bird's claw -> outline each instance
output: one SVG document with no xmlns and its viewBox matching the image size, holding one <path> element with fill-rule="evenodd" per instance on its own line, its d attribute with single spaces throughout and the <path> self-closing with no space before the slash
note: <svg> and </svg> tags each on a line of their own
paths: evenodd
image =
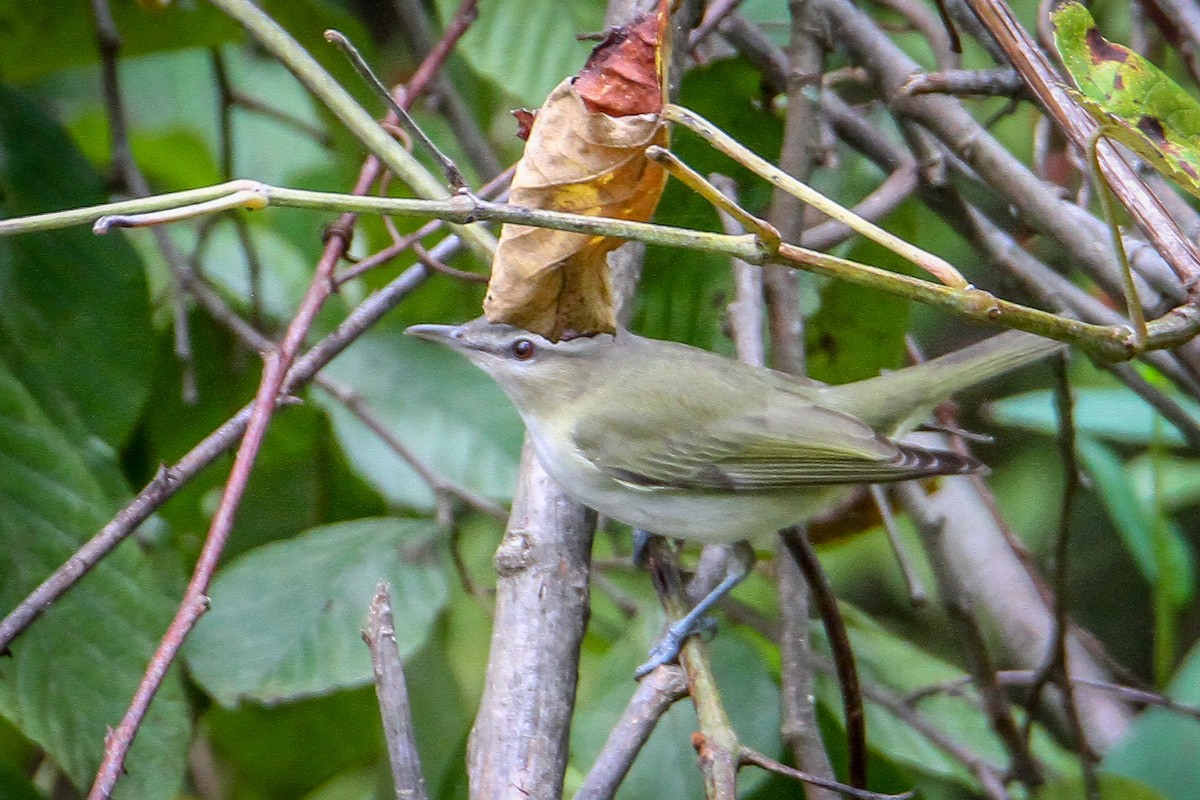
<svg viewBox="0 0 1200 800">
<path fill-rule="evenodd" d="M 697 634 L 708 639 L 715 635 L 717 628 L 716 620 L 708 615 L 694 620 L 682 619 L 671 625 L 661 639 L 650 649 L 648 660 L 636 669 L 635 677 L 640 679 L 658 667 L 676 661 L 684 643 L 689 636 Z"/>
</svg>

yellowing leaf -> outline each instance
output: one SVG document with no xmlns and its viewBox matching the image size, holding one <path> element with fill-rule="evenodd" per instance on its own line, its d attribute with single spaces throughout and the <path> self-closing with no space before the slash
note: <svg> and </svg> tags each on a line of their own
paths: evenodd
<svg viewBox="0 0 1200 800">
<path fill-rule="evenodd" d="M 1200 194 L 1200 104 L 1160 70 L 1136 52 L 1103 38 L 1086 8 L 1075 1 L 1061 6 L 1052 14 L 1056 43 L 1065 65 L 1080 90 L 1073 96 L 1102 125 L 1101 132 L 1129 147 L 1196 197 Z"/>
<path fill-rule="evenodd" d="M 656 17 L 650 16 L 614 33 L 595 51 L 578 82 L 566 79 L 552 92 L 533 120 L 524 152 L 513 179 L 509 202 L 525 207 L 636 221 L 650 220 L 667 178 L 663 168 L 644 155 L 650 144 L 665 146 L 669 134 L 659 115 L 661 93 L 656 82 Z M 553 340 L 616 330 L 606 255 L 623 240 L 510 224 L 502 228 L 483 309 L 488 319 L 533 331 Z M 629 80 L 631 64 L 641 71 L 636 80 Z"/>
</svg>

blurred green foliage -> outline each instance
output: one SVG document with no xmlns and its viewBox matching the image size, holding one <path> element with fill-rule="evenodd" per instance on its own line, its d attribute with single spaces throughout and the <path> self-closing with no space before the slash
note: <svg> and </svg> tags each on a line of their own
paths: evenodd
<svg viewBox="0 0 1200 800">
<path fill-rule="evenodd" d="M 488 656 L 491 556 L 501 524 L 480 514 L 460 514 L 452 541 L 474 592 L 452 564 L 450 532 L 437 525 L 432 490 L 337 400 L 313 388 L 274 419 L 212 593 L 213 605 L 154 704 L 118 793 L 134 800 L 196 795 L 246 800 L 357 800 L 390 794 L 365 648 L 356 640 L 375 581 L 391 579 L 422 760 L 433 797 L 463 797 L 465 747 Z M 174 352 L 170 273 L 148 232 L 98 238 L 81 229 L 0 239 L 0 611 L 7 612 L 152 477 L 249 401 L 258 382 L 260 359 L 199 308 L 186 308 L 198 397 L 182 400 L 184 368 Z M 0 658 L 0 799 L 50 797 L 57 776 L 85 789 L 99 761 L 105 726 L 116 723 L 168 618 L 205 534 L 230 462 L 225 456 L 195 479 Z M 1170 426 L 1124 389 L 1080 364 L 1077 420 L 1091 482 L 1076 517 L 1071 606 L 1131 668 L 1184 702 L 1200 703 L 1193 582 L 1200 465 Z M 315 138 L 288 121 L 237 108 L 230 131 L 234 175 L 299 187 L 347 190 L 364 154 L 285 72 L 205 3 L 179 1 L 158 15 L 113 3 L 124 46 L 120 67 L 134 153 L 157 192 L 192 187 L 223 178 L 213 53 L 219 53 L 237 90 L 329 135 Z M 89 4 L 0 0 L 0 217 L 104 201 L 110 148 Z M 326 375 L 357 392 L 380 420 L 425 463 L 459 485 L 503 503 L 510 499 L 522 437 L 519 420 L 490 381 L 453 357 L 400 336 L 406 323 L 472 317 L 479 308 L 480 288 L 436 275 L 332 364 Z M 603 3 L 526 0 L 485 6 L 450 70 L 494 148 L 509 156 L 519 151 L 501 109 L 532 104 L 579 66 L 589 47 L 573 35 L 603 28 Z M 913 612 L 877 530 L 822 554 L 848 611 L 865 677 L 902 692 L 961 679 L 964 670 L 941 613 Z M 273 336 L 286 324 L 307 284 L 328 218 L 310 212 L 267 210 L 244 220 L 263 274 L 254 280 L 231 221 L 176 225 L 167 232 L 224 300 Z M 621 535 L 599 537 L 595 559 L 605 570 L 583 656 L 567 790 L 577 786 L 633 689 L 630 674 L 662 622 L 648 579 L 615 564 L 628 554 Z M 838 382 L 900 365 L 910 321 L 940 350 L 967 335 L 955 321 L 851 286 L 804 283 L 814 374 Z M 1001 508 L 1039 562 L 1051 548 L 1062 485 L 1050 396 L 1039 391 L 991 406 L 998 442 L 986 450 Z M 723 312 L 732 295 L 728 266 L 715 256 L 650 249 L 636 306 L 635 327 L 647 334 L 732 352 Z M 1107 797 L 1190 799 L 1200 722 L 1168 711 L 1148 711 L 1102 764 Z M 374 112 L 378 107 L 320 35 L 329 26 L 348 31 L 392 81 L 410 75 L 418 60 L 372 4 L 280 0 L 264 4 Z M 768 158 L 779 151 L 783 121 L 750 62 L 729 56 L 691 70 L 683 81 L 681 99 Z M 734 626 L 714 642 L 713 663 L 743 738 L 778 757 L 778 653 L 749 627 Z M 874 788 L 936 798 L 976 796 L 974 778 L 894 716 L 870 706 Z M 680 703 L 659 726 L 621 796 L 699 796 L 689 736 L 695 725 L 689 705 Z M 883 225 L 962 266 L 973 281 L 1001 292 L 961 238 L 909 199 Z M 943 694 L 921 707 L 941 730 L 982 756 L 999 759 L 999 745 L 973 701 Z M 672 145 L 695 168 L 734 177 L 744 206 L 761 213 L 771 201 L 767 186 L 683 132 Z M 813 182 L 848 206 L 860 200 L 882 176 L 849 149 L 837 148 L 837 169 L 818 172 Z M 1082 796 L 1063 742 L 1035 726 L 1034 748 L 1056 774 L 1039 800 Z M 315 325 L 314 338 L 332 330 L 361 297 L 397 275 L 403 261 L 342 287 Z M 666 224 L 714 229 L 717 216 L 703 201 L 672 182 L 657 217 Z M 753 0 L 742 9 L 778 42 L 787 41 L 786 2 Z M 994 127 L 1005 146 L 1024 159 L 1033 151 L 1028 112 L 1021 110 Z M 835 684 L 818 685 L 824 728 L 837 761 L 842 731 Z M 755 612 L 774 618 L 772 587 L 757 575 L 737 595 Z M 747 797 L 795 796 L 792 784 L 760 775 L 744 780 Z M 415 116 L 457 157 L 461 151 L 435 108 L 418 105 Z M 389 241 L 381 223 L 367 220 L 352 252 L 365 256 Z M 838 252 L 870 263 L 904 268 L 872 245 L 850 244 Z M 902 45 L 927 64 L 929 51 L 909 32 Z M 1004 107 L 992 99 L 970 105 L 983 120 Z M 967 65 L 986 65 L 981 49 L 968 46 Z M 436 0 L 443 23 L 457 4 Z"/>
</svg>

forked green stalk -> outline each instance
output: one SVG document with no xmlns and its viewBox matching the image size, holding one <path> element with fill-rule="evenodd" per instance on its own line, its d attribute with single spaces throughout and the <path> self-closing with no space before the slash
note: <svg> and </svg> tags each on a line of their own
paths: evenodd
<svg viewBox="0 0 1200 800">
<path fill-rule="evenodd" d="M 1106 326 L 1083 322 L 1007 301 L 975 287 L 955 288 L 784 243 L 773 253 L 756 234 L 735 236 L 661 225 L 527 208 L 486 201 L 465 194 L 438 200 L 359 196 L 275 187 L 255 181 L 239 180 L 214 187 L 0 221 L 0 235 L 39 231 L 92 222 L 100 233 L 112 227 L 134 227 L 175 221 L 230 208 L 258 209 L 275 206 L 436 218 L 463 225 L 480 220 L 535 226 L 638 241 L 664 246 L 715 253 L 757 264 L 777 263 L 866 286 L 949 311 L 968 319 L 1024 330 L 1074 345 L 1101 359 L 1117 361 L 1133 358 L 1138 352 L 1129 326 Z M 1200 309 L 1183 305 L 1147 324 L 1146 349 L 1170 348 L 1190 340 L 1200 329 Z"/>
<path fill-rule="evenodd" d="M 910 261 L 936 277 L 944 284 L 953 288 L 966 288 L 970 285 L 957 269 L 941 258 L 925 251 L 871 223 L 784 172 L 777 167 L 748 149 L 735 139 L 696 113 L 676 105 L 669 105 L 661 112 L 664 119 L 682 125 L 697 134 L 709 144 L 776 187 L 790 194 L 869 239 L 876 242 Z"/>
</svg>

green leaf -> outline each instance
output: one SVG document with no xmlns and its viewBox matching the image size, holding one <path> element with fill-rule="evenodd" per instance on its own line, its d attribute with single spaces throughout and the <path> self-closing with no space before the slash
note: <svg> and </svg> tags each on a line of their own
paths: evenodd
<svg viewBox="0 0 1200 800">
<path fill-rule="evenodd" d="M 47 751 L 80 789 L 89 785 L 100 760 L 106 728 L 118 722 L 171 615 L 174 603 L 164 595 L 148 559 L 133 541 L 117 548 L 12 644 L 11 658 L 0 658 L 0 712 L 28 737 Z M 0 365 L 0 577 L 0 612 L 8 613 L 35 585 L 66 560 L 82 542 L 108 520 L 112 512 L 106 491 L 75 447 L 52 424 L 21 384 Z M 141 800 L 173 798 L 181 785 L 190 721 L 181 683 L 173 670 L 159 691 L 134 745 L 116 796 Z"/>
<path fill-rule="evenodd" d="M 384 580 L 391 582 L 397 641 L 402 657 L 416 651 L 427 640 L 432 624 L 446 602 L 449 589 L 441 562 L 441 549 L 430 540 L 439 533 L 431 522 L 394 519 L 362 519 L 309 530 L 293 539 L 264 545 L 241 555 L 219 573 L 210 593 L 213 608 L 198 624 L 184 653 L 195 681 L 222 704 L 232 707 L 244 700 L 273 703 L 364 685 L 372 680 L 369 653 L 360 636 L 376 586 Z"/>
<path fill-rule="evenodd" d="M 966 676 L 961 670 L 889 632 L 852 607 L 842 604 L 861 679 L 889 689 L 901 696 L 920 689 L 957 682 Z M 878 705 L 867 702 L 867 720 L 870 746 L 873 752 L 916 773 L 972 785 L 976 782 L 959 762 L 935 747 L 907 722 Z M 974 692 L 968 688 L 961 697 L 939 692 L 922 700 L 915 709 L 928 723 L 949 738 L 990 763 L 1006 764 L 1008 754 L 993 732 Z M 1034 754 L 1050 767 L 1061 771 L 1070 770 L 1074 758 L 1059 747 L 1041 727 L 1035 725 L 1032 740 Z M 824 707 L 833 711 L 840 718 L 841 703 L 839 690 L 833 677 L 819 676 L 817 696 Z M 820 642 L 822 651 L 826 647 L 823 634 L 815 630 L 814 643 Z"/>
<path fill-rule="evenodd" d="M 38 0 L 0 0 L 0 31 L 4 31 L 4 47 L 0 48 L 0 80 L 16 83 L 25 83 L 53 71 L 99 61 L 92 7 L 86 0 L 63 0 L 49 4 Z M 132 2 L 111 3 L 114 20 L 121 37 L 121 53 L 126 56 L 144 55 L 152 52 L 189 47 L 203 48 L 237 38 L 239 31 L 235 24 L 209 4 L 177 2 L 159 13 L 144 13 Z"/>
<path fill-rule="evenodd" d="M 242 797 L 264 800 L 288 800 L 301 797 L 344 772 L 378 760 L 382 755 L 382 726 L 376 697 L 372 686 L 270 707 L 247 703 L 232 711 L 214 703 L 205 714 L 201 723 L 223 768 L 231 776 L 230 785 L 238 787 Z"/>
<path fill-rule="evenodd" d="M 903 299 L 842 281 L 833 281 L 826 284 L 820 292 L 820 308 L 805 321 L 808 372 L 811 377 L 830 383 L 844 383 L 876 376 L 882 371 L 903 366 L 904 340 L 908 323 L 908 303 Z M 870 248 L 879 257 L 883 248 L 875 244 Z M 879 264 L 868 257 L 865 263 Z"/>
<path fill-rule="evenodd" d="M 125 442 L 147 396 L 154 349 L 145 276 L 137 256 L 120 235 L 96 237 L 86 227 L 0 238 L 0 358 L 26 385 L 60 428 L 81 443 L 91 434 L 116 448 Z M 24 95 L 0 88 L 0 216 L 16 216 L 105 202 L 102 180 L 71 143 L 65 132 Z"/>
<path fill-rule="evenodd" d="M 1123 738 L 1106 755 L 1101 765 L 1104 770 L 1143 782 L 1170 800 L 1194 800 L 1200 781 L 1200 762 L 1194 756 L 1200 749 L 1200 721 L 1188 715 L 1159 708 L 1150 708 L 1139 715 Z M 1167 691 L 1168 696 L 1179 702 L 1200 705 L 1200 646 L 1194 646 L 1178 670 Z"/>
<path fill-rule="evenodd" d="M 1079 437 L 1077 450 L 1084 468 L 1094 481 L 1097 492 L 1124 543 L 1147 582 L 1165 592 L 1173 607 L 1182 608 L 1194 595 L 1195 581 L 1193 557 L 1177 525 L 1166 519 L 1156 519 L 1154 512 L 1136 493 L 1123 463 L 1115 453 L 1089 437 Z"/>
<path fill-rule="evenodd" d="M 1075 99 L 1101 124 L 1102 132 L 1132 149 L 1194 196 L 1200 197 L 1200 152 L 1195 144 L 1200 130 L 1200 104 L 1159 69 L 1136 52 L 1103 38 L 1086 8 L 1077 2 L 1068 2 L 1059 7 L 1051 16 L 1055 31 L 1055 41 L 1065 65 L 1080 90 Z"/>
<path fill-rule="evenodd" d="M 1101 772 L 1097 777 L 1100 791 L 1100 800 L 1167 800 L 1164 796 L 1144 783 L 1123 776 Z M 1031 800 L 1087 800 L 1088 797 L 1082 777 L 1077 776 L 1051 778 L 1034 793 Z"/>
<path fill-rule="evenodd" d="M 462 485 L 495 499 L 508 500 L 514 487 L 524 427 L 508 400 L 489 378 L 458 355 L 388 330 L 370 332 L 329 366 L 327 374 L 362 394 L 373 412 L 421 461 Z M 338 402 L 319 392 L 315 398 L 327 409 L 347 458 L 356 470 L 392 502 L 417 509 L 433 509 L 433 493 L 414 471 Z"/>
<path fill-rule="evenodd" d="M 1200 461 L 1194 458 L 1181 457 L 1156 451 L 1129 460 L 1126 464 L 1126 470 L 1130 481 L 1140 498 L 1155 498 L 1164 510 L 1175 511 L 1200 504 Z"/>
<path fill-rule="evenodd" d="M 1075 425 L 1080 435 L 1123 444 L 1147 445 L 1159 443 L 1181 448 L 1187 444 L 1181 433 L 1138 396 L 1123 387 L 1093 387 L 1076 390 L 1074 408 Z M 1035 391 L 1011 397 L 985 406 L 984 413 L 997 424 L 1018 427 L 1053 436 L 1058 429 L 1053 393 L 1049 391 Z M 1172 398 L 1200 425 L 1200 405 L 1193 400 L 1172 394 Z"/>
<path fill-rule="evenodd" d="M 44 796 L 30 780 L 20 771 L 15 767 L 9 764 L 0 762 L 0 797 L 4 800 L 45 800 Z"/>
<path fill-rule="evenodd" d="M 577 782 L 593 762 L 636 688 L 632 677 L 637 666 L 645 659 L 647 649 L 661 633 L 661 615 L 650 613 L 635 631 L 617 642 L 601 658 L 587 659 L 581 667 L 581 686 L 570 739 L 572 764 L 580 771 L 574 778 Z M 778 754 L 778 687 L 759 651 L 738 630 L 723 630 L 709 644 L 711 661 L 724 705 L 742 744 L 768 754 Z M 618 796 L 632 798 L 676 798 L 704 796 L 691 735 L 699 728 L 692 703 L 686 698 L 672 706 L 660 720 L 623 783 Z M 739 791 L 748 794 L 768 776 L 758 770 L 742 772 L 738 782 Z"/>
<path fill-rule="evenodd" d="M 493 81 L 503 90 L 529 108 L 539 108 L 552 89 L 564 79 L 577 73 L 584 64 L 594 44 L 577 40 L 578 34 L 601 32 L 604 27 L 604 3 L 599 0 L 586 0 L 564 4 L 556 0 L 507 0 L 502 4 L 483 4 L 478 17 L 463 37 L 457 50 L 477 73 Z M 456 0 L 435 0 L 443 24 L 448 23 L 461 3 Z"/>
</svg>

